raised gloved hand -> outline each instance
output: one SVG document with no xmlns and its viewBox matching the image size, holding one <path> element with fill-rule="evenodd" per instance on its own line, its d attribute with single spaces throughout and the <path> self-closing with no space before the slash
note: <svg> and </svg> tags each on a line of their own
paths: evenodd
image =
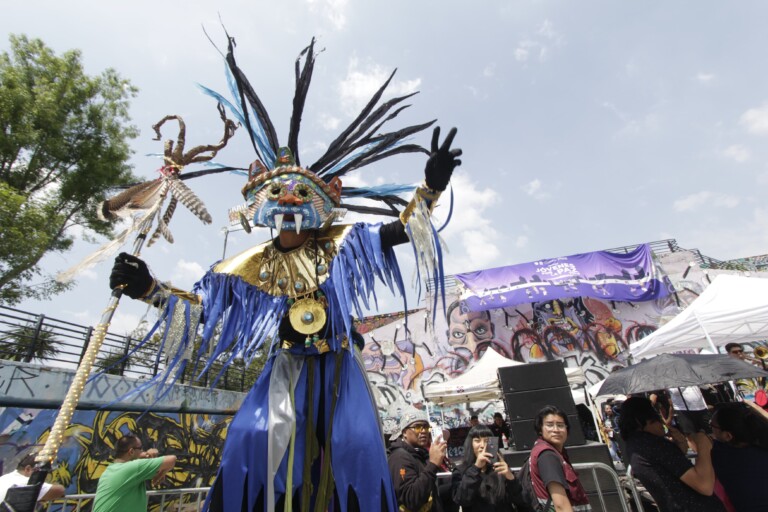
<svg viewBox="0 0 768 512">
<path fill-rule="evenodd" d="M 144 297 L 150 291 L 154 284 L 154 281 L 145 262 L 137 257 L 123 252 L 116 257 L 110 276 L 109 285 L 112 290 L 124 284 L 123 293 L 131 298 L 136 299 Z"/>
<path fill-rule="evenodd" d="M 453 171 L 457 166 L 461 165 L 461 160 L 457 158 L 462 155 L 462 150 L 458 148 L 452 150 L 450 147 L 457 132 L 455 127 L 450 130 L 442 145 L 438 147 L 440 131 L 440 127 L 435 127 L 433 133 L 431 144 L 431 154 L 426 164 L 425 171 L 425 180 L 428 188 L 441 192 L 445 190 L 451 178 Z"/>
</svg>

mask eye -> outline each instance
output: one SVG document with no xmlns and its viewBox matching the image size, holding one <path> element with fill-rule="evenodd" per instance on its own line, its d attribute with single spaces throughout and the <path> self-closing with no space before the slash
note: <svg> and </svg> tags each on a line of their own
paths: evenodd
<svg viewBox="0 0 768 512">
<path fill-rule="evenodd" d="M 312 192 L 310 188 L 306 185 L 302 184 L 297 184 L 294 188 L 294 195 L 299 198 L 304 200 L 308 199 L 312 196 Z"/>
<path fill-rule="evenodd" d="M 269 185 L 267 189 L 267 198 L 270 200 L 276 200 L 282 195 L 284 187 L 282 183 L 276 182 Z"/>
</svg>

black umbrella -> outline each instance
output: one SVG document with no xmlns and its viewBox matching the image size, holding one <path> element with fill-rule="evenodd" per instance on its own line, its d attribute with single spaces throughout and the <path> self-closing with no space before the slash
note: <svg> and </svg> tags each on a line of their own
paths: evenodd
<svg viewBox="0 0 768 512">
<path fill-rule="evenodd" d="M 712 355 L 696 354 L 662 354 L 612 373 L 605 379 L 596 396 L 639 393 L 663 389 L 702 385 L 738 379 L 768 377 L 768 372 L 739 359 L 723 354 Z"/>
</svg>

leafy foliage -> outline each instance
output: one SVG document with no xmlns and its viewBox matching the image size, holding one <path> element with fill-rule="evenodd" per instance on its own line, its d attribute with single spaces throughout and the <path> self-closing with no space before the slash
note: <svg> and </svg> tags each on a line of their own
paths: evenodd
<svg viewBox="0 0 768 512">
<path fill-rule="evenodd" d="M 56 357 L 60 351 L 57 346 L 60 342 L 51 330 L 43 326 L 39 331 L 35 325 L 28 325 L 26 326 L 21 326 L 8 333 L 0 342 L 0 358 L 6 360 L 22 362 L 28 362 L 32 360 L 44 361 L 48 359 Z"/>
<path fill-rule="evenodd" d="M 63 252 L 71 248 L 76 227 L 107 236 L 111 232 L 109 224 L 97 218 L 97 206 L 110 188 L 136 181 L 128 164 L 131 153 L 128 141 L 139 134 L 128 116 L 129 99 L 138 91 L 111 68 L 96 76 L 85 75 L 80 52 L 73 49 L 57 56 L 40 40 L 11 35 L 9 52 L 0 54 L 0 218 L 3 234 L 0 238 L 0 303 L 15 304 L 28 297 L 47 298 L 67 287 L 56 283 L 39 266 L 40 259 L 49 252 Z M 32 284 L 39 277 L 41 282 Z"/>
</svg>

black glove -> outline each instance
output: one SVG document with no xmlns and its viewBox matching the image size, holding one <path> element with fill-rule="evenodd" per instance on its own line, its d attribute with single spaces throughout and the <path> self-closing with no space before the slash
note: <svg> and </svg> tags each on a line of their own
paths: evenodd
<svg viewBox="0 0 768 512">
<path fill-rule="evenodd" d="M 121 285 L 126 285 L 122 293 L 134 299 L 141 298 L 149 292 L 154 283 L 154 281 L 145 262 L 137 257 L 123 252 L 115 258 L 115 262 L 110 275 L 109 285 L 112 290 Z"/>
<path fill-rule="evenodd" d="M 425 179 L 427 187 L 441 192 L 445 190 L 450 180 L 455 167 L 461 165 L 461 161 L 457 158 L 462 155 L 462 149 L 449 149 L 457 132 L 455 127 L 450 130 L 441 147 L 438 148 L 438 143 L 440 132 L 440 127 L 435 127 L 432 138 L 431 147 L 431 154 L 427 162 L 425 169 Z"/>
</svg>

